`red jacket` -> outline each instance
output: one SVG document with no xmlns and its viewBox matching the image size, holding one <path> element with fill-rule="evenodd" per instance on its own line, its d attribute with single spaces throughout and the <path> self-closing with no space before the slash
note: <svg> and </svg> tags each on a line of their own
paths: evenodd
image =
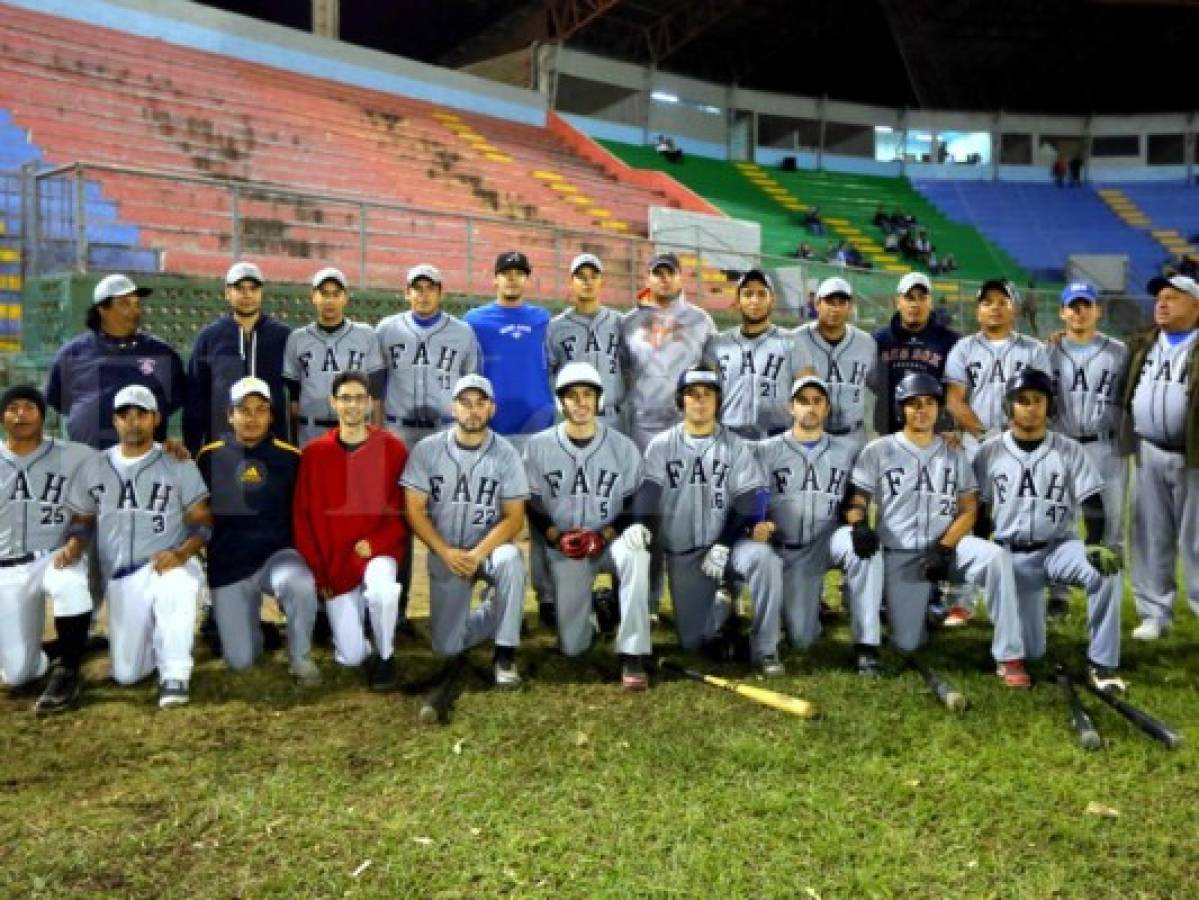
<svg viewBox="0 0 1199 900">
<path fill-rule="evenodd" d="M 403 442 L 389 432 L 370 426 L 366 442 L 350 453 L 338 443 L 339 428 L 334 428 L 305 447 L 301 456 L 293 503 L 294 545 L 312 570 L 318 590 L 327 589 L 335 595 L 346 593 L 361 584 L 368 560 L 360 557 L 352 549 L 359 540 L 369 541 L 373 556 L 392 556 L 399 562 L 403 560 L 407 526 L 402 516 L 404 501 L 399 481 L 409 453 Z"/>
</svg>

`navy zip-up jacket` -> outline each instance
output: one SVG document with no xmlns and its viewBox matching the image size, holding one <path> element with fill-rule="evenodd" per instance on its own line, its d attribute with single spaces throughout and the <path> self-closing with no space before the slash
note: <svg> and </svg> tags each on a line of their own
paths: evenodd
<svg viewBox="0 0 1199 900">
<path fill-rule="evenodd" d="M 227 415 L 231 386 L 243 377 L 253 375 L 265 381 L 271 389 L 273 415 L 272 434 L 282 439 L 288 436 L 288 409 L 286 389 L 282 377 L 284 350 L 291 330 L 287 325 L 263 314 L 248 336 L 228 313 L 203 328 L 196 337 L 187 367 L 188 393 L 183 419 L 184 442 L 193 456 L 203 446 L 229 430 Z"/>
<path fill-rule="evenodd" d="M 950 351 L 960 338 L 958 332 L 939 323 L 935 313 L 922 331 L 911 331 L 902 325 L 899 314 L 895 312 L 888 326 L 878 329 L 873 336 L 878 347 L 879 361 L 877 372 L 875 423 L 879 433 L 885 435 L 897 431 L 901 426 L 895 415 L 892 393 L 899 381 L 909 372 L 924 372 L 943 382 L 946 362 Z"/>
</svg>

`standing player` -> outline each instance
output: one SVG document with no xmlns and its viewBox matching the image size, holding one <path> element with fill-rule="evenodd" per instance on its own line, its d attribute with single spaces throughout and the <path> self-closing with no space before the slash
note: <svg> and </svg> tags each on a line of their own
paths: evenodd
<svg viewBox="0 0 1199 900">
<path fill-rule="evenodd" d="M 858 451 L 865 443 L 866 389 L 873 382 L 878 360 L 877 348 L 872 337 L 862 330 L 848 323 L 852 310 L 852 288 L 847 280 L 833 276 L 821 282 L 817 290 L 817 321 L 797 328 L 795 334 L 800 374 L 816 374 L 829 389 L 831 409 L 825 431 L 832 436 L 848 438 Z"/>
<path fill-rule="evenodd" d="M 350 297 L 345 275 L 335 268 L 323 268 L 312 278 L 312 301 L 318 315 L 314 322 L 291 333 L 286 344 L 283 366 L 283 378 L 291 395 L 290 410 L 292 419 L 296 424 L 297 443 L 302 447 L 338 424 L 337 418 L 330 415 L 329 405 L 332 383 L 338 374 L 349 371 L 361 371 L 369 377 L 372 398 L 381 397 L 386 375 L 377 337 L 370 326 L 353 322 L 344 315 Z M 376 398 L 372 404 L 374 422 L 381 421 L 381 402 Z"/>
<path fill-rule="evenodd" d="M 599 571 L 616 575 L 619 587 L 620 622 L 615 641 L 622 665 L 622 685 L 629 690 L 643 690 L 649 685 L 641 659 L 652 651 L 648 605 L 650 532 L 642 525 L 630 523 L 628 509 L 642 478 L 640 454 L 630 439 L 596 420 L 602 406 L 604 385 L 601 375 L 587 362 L 568 363 L 559 373 L 555 387 L 564 415 L 564 422 L 531 438 L 524 454 L 531 495 L 528 512 L 531 529 L 540 533 L 548 547 L 549 566 L 557 601 L 557 626 L 561 650 L 568 656 L 579 656 L 589 648 L 595 635 L 591 622 L 592 582 Z"/>
<path fill-rule="evenodd" d="M 291 328 L 263 312 L 263 274 L 256 264 L 238 261 L 226 272 L 225 297 L 230 311 L 203 328 L 196 336 L 187 365 L 188 388 L 183 417 L 184 441 L 193 456 L 206 444 L 219 438 L 228 428 L 228 402 L 232 386 L 243 377 L 255 377 L 265 381 L 272 393 L 272 435 L 285 439 L 289 433 L 286 394 L 282 373 L 285 348 Z"/>
<path fill-rule="evenodd" d="M 1001 432 L 1007 424 L 1004 415 L 1004 391 L 1006 380 L 1027 367 L 1048 371 L 1050 366 L 1043 344 L 1033 338 L 1014 331 L 1019 299 L 1014 286 L 1006 280 L 992 279 L 983 283 L 977 293 L 977 316 L 981 331 L 959 341 L 950 353 L 945 372 L 946 405 L 957 427 L 963 434 L 963 445 L 972 460 L 982 441 Z M 945 627 L 961 627 L 969 621 L 973 604 L 971 591 L 954 591 L 951 607 L 944 621 Z"/>
<path fill-rule="evenodd" d="M 1199 615 L 1199 391 L 1195 386 L 1199 380 L 1199 284 L 1184 275 L 1150 280 L 1147 291 L 1155 297 L 1154 328 L 1136 342 L 1132 350 L 1122 401 L 1124 413 L 1124 444 L 1136 443 L 1132 501 L 1133 510 L 1132 583 L 1137 613 L 1141 621 L 1131 634 L 1136 640 L 1157 641 L 1173 622 L 1177 558 L 1181 552 L 1186 592 L 1192 611 Z"/>
<path fill-rule="evenodd" d="M 481 373 L 492 383 L 496 391 L 493 430 L 509 439 L 518 450 L 531 435 L 550 426 L 554 419 L 554 404 L 550 386 L 546 341 L 550 317 L 545 309 L 526 302 L 524 298 L 531 270 L 528 258 L 519 251 L 507 251 L 498 256 L 494 265 L 496 294 L 495 302 L 471 309 L 463 319 L 473 330 L 482 353 Z"/>
<path fill-rule="evenodd" d="M 13 689 L 43 677 L 49 664 L 41 646 L 47 595 L 52 598 L 59 659 L 34 709 L 39 715 L 66 710 L 77 704 L 81 689 L 79 669 L 86 645 L 92 602 L 87 583 L 86 565 L 81 562 L 63 570 L 51 566 L 52 552 L 60 548 L 68 536 L 67 485 L 77 468 L 92 452 L 87 446 L 43 437 L 46 400 L 36 388 L 18 385 L 8 388 L 0 398 L 5 438 L 0 447 L 0 680 Z"/>
<path fill-rule="evenodd" d="M 161 419 L 154 394 L 142 385 L 129 385 L 113 398 L 114 420 L 120 444 L 87 458 L 71 481 L 67 502 L 72 513 L 70 536 L 54 564 L 65 569 L 77 564 L 93 534 L 109 602 L 109 637 L 113 678 L 120 684 L 136 683 L 157 669 L 160 681 L 158 703 L 163 709 L 188 703 L 197 599 L 205 576 L 196 556 L 212 536 L 212 519 L 207 503 L 208 491 L 194 462 L 171 459 L 153 439 Z"/>
<path fill-rule="evenodd" d="M 650 300 L 625 314 L 621 322 L 621 333 L 628 355 L 628 367 L 625 373 L 629 407 L 630 435 L 643 453 L 653 437 L 680 422 L 679 409 L 675 402 L 678 379 L 688 369 L 701 361 L 704 343 L 717 331 L 711 316 L 705 311 L 687 302 L 683 293 L 681 269 L 677 255 L 668 252 L 656 255 L 649 261 L 647 285 Z"/>
<path fill-rule="evenodd" d="M 1024 656 L 1035 660 L 1045 655 L 1045 588 L 1048 581 L 1082 586 L 1088 594 L 1088 675 L 1097 688 L 1123 690 L 1123 683 L 1116 674 L 1120 648 L 1120 557 L 1102 542 L 1106 526 L 1101 479 L 1080 445 L 1068 437 L 1048 431 L 1048 422 L 1054 411 L 1054 385 L 1045 371 L 1028 368 L 1009 379 L 1004 392 L 1011 428 L 984 443 L 974 463 L 981 484 L 981 500 L 994 526 L 994 541 L 1007 549 L 1015 574 Z M 1076 510 L 1082 512 L 1087 538 L 1087 547 L 1077 537 Z"/>
<path fill-rule="evenodd" d="M 857 555 L 865 558 L 882 545 L 886 606 L 891 643 L 902 653 L 912 653 L 927 641 L 926 613 L 933 584 L 944 581 L 967 582 L 984 589 L 994 627 L 991 651 L 1000 677 L 1010 687 L 1026 687 L 1030 684 L 1024 665 L 1014 579 L 1009 559 L 997 545 L 972 535 L 978 511 L 978 486 L 965 450 L 949 446 L 935 431 L 943 397 L 940 382 L 925 373 L 909 373 L 896 385 L 894 402 L 904 430 L 872 441 L 859 456 L 852 475 L 853 489 L 846 518 L 851 531 L 838 533 L 837 540 L 850 540 Z M 877 509 L 877 533 L 868 525 L 868 507 L 872 500 Z"/>
<path fill-rule="evenodd" d="M 625 391 L 624 375 L 625 352 L 621 339 L 621 315 L 614 310 L 601 305 L 602 263 L 594 254 L 584 253 L 575 257 L 570 266 L 573 309 L 566 310 L 553 318 L 548 329 L 547 338 L 551 372 L 556 375 L 567 365 L 576 362 L 585 362 L 594 368 L 602 379 L 603 407 L 599 412 L 600 420 L 607 426 L 623 432 L 627 430 L 623 414 Z"/>
<path fill-rule="evenodd" d="M 1066 285 L 1061 294 L 1061 317 L 1066 329 L 1062 339 L 1048 345 L 1047 354 L 1056 389 L 1055 415 L 1051 424 L 1054 430 L 1078 442 L 1102 481 L 1104 505 L 1108 513 L 1103 543 L 1123 556 L 1123 517 L 1128 461 L 1117 445 L 1123 379 L 1129 352 L 1123 343 L 1097 331 L 1102 312 L 1096 288 L 1085 281 Z M 1050 588 L 1049 613 L 1053 616 L 1063 615 L 1067 607 L 1067 589 L 1054 583 Z"/>
<path fill-rule="evenodd" d="M 514 656 L 519 643 L 525 584 L 525 566 L 514 541 L 523 526 L 529 487 L 519 455 L 510 443 L 487 427 L 495 408 L 493 389 L 488 379 L 476 374 L 461 377 L 452 393 L 455 426 L 423 440 L 414 450 L 401 482 L 406 489 L 408 519 L 415 534 L 429 547 L 428 566 L 433 652 L 440 656 L 457 657 L 483 640 L 494 639 L 494 675 L 497 688 L 514 689 L 522 685 Z M 474 582 L 482 580 L 494 588 L 477 609 L 470 610 Z"/>
<path fill-rule="evenodd" d="M 403 493 L 398 482 L 409 453 L 402 442 L 391 433 L 368 424 L 372 401 L 369 378 L 362 372 L 346 370 L 333 378 L 328 401 L 337 416 L 337 426 L 307 446 L 302 452 L 293 503 L 294 544 L 314 576 L 319 596 L 324 600 L 337 662 L 348 667 L 361 666 L 372 652 L 365 621 L 368 615 L 378 660 L 370 677 L 372 690 L 392 690 L 397 678 L 393 647 L 402 587 L 395 581 L 406 542 Z"/>
<path fill-rule="evenodd" d="M 677 385 L 677 401 L 684 421 L 653 438 L 646 452 L 644 480 L 635 501 L 634 516 L 662 543 L 678 635 L 683 650 L 693 650 L 720 638 L 732 613 L 731 603 L 717 601 L 717 586 L 736 579 L 747 580 L 753 609 L 750 637 L 751 661 L 769 678 L 785 673 L 777 652 L 782 604 L 782 565 L 766 543 L 766 533 L 752 534 L 765 498 L 765 480 L 753 446 L 719 424 L 720 380 L 716 371 L 702 366 L 684 371 Z"/>
<path fill-rule="evenodd" d="M 427 263 L 412 267 L 407 274 L 407 296 L 411 310 L 384 318 L 375 328 L 386 369 L 386 388 L 384 400 L 384 416 L 387 428 L 400 437 L 408 448 L 452 422 L 451 391 L 458 377 L 479 371 L 480 351 L 472 328 L 442 310 L 442 278 L 439 270 Z M 401 594 L 401 628 L 408 630 L 406 609 L 410 596 L 413 536 L 409 530 L 400 574 Z"/>
<path fill-rule="evenodd" d="M 113 399 L 126 385 L 139 384 L 152 390 L 161 413 L 154 439 L 164 441 L 168 418 L 184 404 L 186 381 L 183 364 L 178 354 L 167 343 L 139 329 L 142 315 L 141 301 L 153 292 L 150 288 L 138 287 L 125 275 L 109 275 L 96 285 L 86 321 L 87 332 L 69 341 L 55 356 L 45 391 L 47 404 L 65 417 L 68 437 L 96 449 L 106 449 L 118 442 L 113 422 Z"/>
<path fill-rule="evenodd" d="M 921 372 L 931 375 L 939 382 L 944 380 L 945 368 L 950 351 L 961 337 L 957 332 L 940 323 L 935 315 L 932 282 L 921 272 L 909 272 L 900 279 L 896 291 L 896 311 L 888 325 L 877 330 L 873 335 L 879 352 L 876 395 L 880 400 L 875 407 L 875 423 L 880 434 L 889 434 L 902 429 L 903 423 L 896 416 L 895 405 L 889 401 L 896 386 L 908 372 Z"/>
<path fill-rule="evenodd" d="M 821 634 L 819 616 L 824 577 L 832 564 L 844 568 L 852 607 L 851 625 L 858 656 L 858 671 L 867 677 L 881 674 L 876 650 L 880 642 L 879 616 L 883 574 L 882 558 L 872 552 L 867 559 L 859 558 L 847 533 L 832 546 L 845 508 L 857 448 L 849 441 L 828 437 L 823 428 L 830 406 L 827 386 L 813 374 L 797 378 L 791 390 L 792 429 L 761 443 L 759 453 L 770 494 L 766 521 L 755 527 L 767 535 L 783 563 L 783 620 L 790 643 L 801 650 L 810 647 Z"/>
<path fill-rule="evenodd" d="M 290 670 L 299 683 L 310 686 L 320 682 L 320 673 L 309 655 L 317 605 L 316 590 L 312 573 L 292 543 L 292 500 L 300 459 L 299 450 L 271 436 L 272 399 L 270 386 L 260 378 L 246 377 L 234 383 L 230 391 L 227 419 L 231 434 L 201 449 L 196 462 L 211 492 L 210 507 L 214 518 L 213 535 L 208 547 L 208 579 L 223 659 L 231 670 L 247 669 L 263 655 L 263 638 L 259 618 L 264 593 L 275 597 L 286 616 Z"/>
<path fill-rule="evenodd" d="M 784 432 L 791 422 L 787 393 L 797 371 L 797 349 L 794 336 L 771 322 L 775 299 L 775 290 L 769 276 L 761 270 L 751 269 L 742 275 L 737 284 L 737 302 L 742 321 L 740 326 L 709 337 L 703 352 L 704 359 L 720 370 L 722 404 L 719 416 L 721 423 L 745 439 L 758 440 Z"/>
</svg>

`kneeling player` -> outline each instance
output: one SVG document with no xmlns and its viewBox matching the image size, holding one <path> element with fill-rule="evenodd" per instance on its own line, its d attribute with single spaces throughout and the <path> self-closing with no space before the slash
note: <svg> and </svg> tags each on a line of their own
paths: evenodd
<svg viewBox="0 0 1199 900">
<path fill-rule="evenodd" d="M 717 587 L 729 581 L 747 580 L 753 609 L 750 637 L 750 660 L 769 678 L 785 672 L 777 654 L 782 600 L 782 564 L 766 543 L 764 534 L 751 535 L 765 492 L 765 480 L 752 445 L 716 422 L 720 398 L 719 374 L 705 365 L 686 370 L 679 378 L 675 397 L 684 421 L 655 437 L 647 447 L 644 480 L 633 505 L 636 520 L 655 522 L 651 530 L 662 542 L 679 640 L 684 650 L 695 650 L 720 636 L 732 613 L 731 605 L 717 601 Z"/>
<path fill-rule="evenodd" d="M 521 681 L 514 656 L 519 643 L 526 577 L 523 558 L 513 542 L 523 526 L 529 487 L 519 454 L 507 440 L 491 431 L 488 425 L 496 409 L 491 381 L 480 375 L 466 375 L 457 380 L 452 396 L 452 412 L 456 425 L 418 442 L 403 475 L 409 521 L 416 536 L 429 547 L 428 568 L 433 652 L 440 656 L 455 657 L 484 640 L 495 640 L 494 675 L 497 688 L 519 689 Z M 473 584 L 481 579 L 494 588 L 477 609 L 471 610 Z"/>
<path fill-rule="evenodd" d="M 821 635 L 819 613 L 825 573 L 833 565 L 843 568 L 848 585 L 853 639 L 857 649 L 859 672 L 867 677 L 880 675 L 877 650 L 880 639 L 879 612 L 883 574 L 882 559 L 871 551 L 865 560 L 856 553 L 848 532 L 836 539 L 857 451 L 857 441 L 832 438 L 823 431 L 830 407 L 827 385 L 814 374 L 797 378 L 791 391 L 792 430 L 760 443 L 759 455 L 770 491 L 767 520 L 755 527 L 759 535 L 767 536 L 783 562 L 783 622 L 791 645 L 805 650 Z"/>
<path fill-rule="evenodd" d="M 11 688 L 19 688 L 44 676 L 49 663 L 41 648 L 47 595 L 53 602 L 59 659 L 34 710 L 40 714 L 66 710 L 77 704 L 81 688 L 79 669 L 85 648 L 92 605 L 84 560 L 64 570 L 51 566 L 52 554 L 67 539 L 67 484 L 80 464 L 93 453 L 87 446 L 42 436 L 46 403 L 40 391 L 30 386 L 13 386 L 0 399 L 6 441 L 0 444 L 0 680 Z"/>
<path fill-rule="evenodd" d="M 881 542 L 884 567 L 887 616 L 891 642 L 901 653 L 912 653 L 927 641 L 926 615 L 933 582 L 968 582 L 984 590 L 994 628 L 991 653 L 1006 684 L 1013 687 L 1028 687 L 1016 603 L 1014 578 L 1008 556 L 994 543 L 972 536 L 978 509 L 978 490 L 974 473 L 963 449 L 950 447 L 934 430 L 943 397 L 940 382 L 925 373 L 909 373 L 895 389 L 896 418 L 903 423 L 903 431 L 871 441 L 860 454 L 852 474 L 853 490 L 847 515 L 855 550 L 864 557 Z M 878 509 L 878 535 L 867 524 L 868 504 L 872 498 Z"/>
<path fill-rule="evenodd" d="M 642 524 L 633 524 L 625 511 L 641 481 L 640 453 L 630 438 L 597 421 L 604 385 L 597 370 L 588 363 L 575 362 L 562 367 L 554 385 L 564 416 L 564 423 L 535 435 L 527 444 L 524 455 L 531 495 L 529 510 L 530 527 L 544 535 L 557 606 L 557 625 L 561 650 L 570 657 L 584 653 L 595 637 L 591 621 L 592 582 L 600 571 L 618 576 L 620 621 L 615 640 L 622 665 L 622 685 L 629 690 L 643 690 L 649 685 L 641 658 L 652 651 L 648 603 L 650 533 Z"/>
<path fill-rule="evenodd" d="M 67 568 L 76 564 L 94 532 L 102 577 L 107 586 L 109 638 L 113 679 L 122 684 L 136 683 L 157 669 L 160 681 L 158 704 L 164 708 L 188 703 L 197 599 L 205 576 L 196 557 L 211 537 L 212 518 L 207 505 L 208 490 L 194 462 L 171 459 L 153 439 L 160 417 L 154 393 L 142 385 L 130 385 L 115 394 L 113 419 L 119 445 L 92 455 L 78 469 L 69 489 L 68 504 L 72 512 L 71 536 L 54 563 Z"/>
<path fill-rule="evenodd" d="M 1015 576 L 1024 651 L 1029 659 L 1039 659 L 1046 652 L 1045 587 L 1047 582 L 1081 586 L 1088 592 L 1089 678 L 1101 689 L 1125 688 L 1117 673 L 1120 648 L 1121 556 L 1102 542 L 1106 527 L 1102 480 L 1081 445 L 1066 436 L 1048 431 L 1047 422 L 1053 414 L 1054 390 L 1050 375 L 1037 369 L 1025 369 L 1005 383 L 1005 403 L 1012 427 L 984 443 L 975 461 L 984 505 L 994 526 L 994 540 L 1009 552 Z M 1076 510 L 1081 508 L 1088 544 L 1078 540 Z"/>
</svg>

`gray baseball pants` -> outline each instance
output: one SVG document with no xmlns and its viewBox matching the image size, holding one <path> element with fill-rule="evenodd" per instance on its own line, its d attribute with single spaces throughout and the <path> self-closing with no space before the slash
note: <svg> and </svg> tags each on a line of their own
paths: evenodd
<svg viewBox="0 0 1199 900">
<path fill-rule="evenodd" d="M 455 656 L 490 638 L 498 646 L 515 648 L 519 645 L 526 579 L 526 571 L 522 555 L 513 543 L 498 546 L 480 567 L 473 579 L 462 578 L 453 574 L 434 553 L 428 555 L 428 573 L 430 588 L 430 613 L 432 649 L 438 656 Z M 475 609 L 471 609 L 474 581 L 487 581 L 493 588 Z"/>
<path fill-rule="evenodd" d="M 1167 626 L 1172 622 L 1174 601 L 1177 591 L 1176 568 L 1178 554 L 1182 556 L 1186 594 L 1193 612 L 1199 616 L 1199 470 L 1186 468 L 1184 454 L 1167 452 L 1141 439 L 1136 456 L 1132 495 L 1133 519 L 1131 558 L 1131 578 L 1136 610 L 1140 617 Z"/>
<path fill-rule="evenodd" d="M 315 581 L 309 568 L 298 552 L 292 549 L 282 549 L 271 555 L 257 572 L 237 582 L 212 589 L 214 615 L 220 639 L 223 659 L 230 669 L 239 670 L 248 668 L 263 656 L 263 641 L 260 612 L 264 594 L 273 596 L 286 616 L 286 630 L 289 661 L 294 666 L 306 658 L 310 651 L 317 604 Z"/>
</svg>

